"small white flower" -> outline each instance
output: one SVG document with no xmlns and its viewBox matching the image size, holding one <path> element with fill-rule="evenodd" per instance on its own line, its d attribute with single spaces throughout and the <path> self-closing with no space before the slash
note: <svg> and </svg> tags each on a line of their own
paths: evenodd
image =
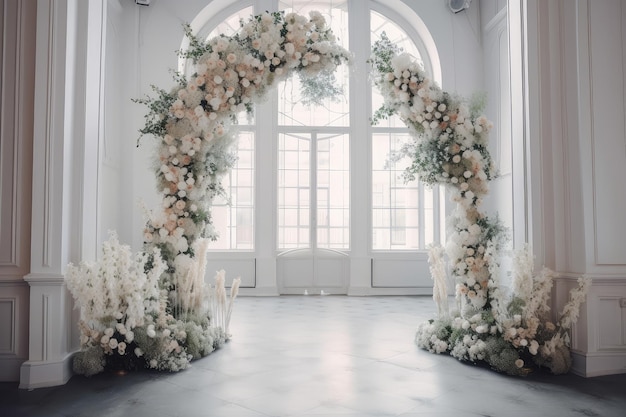
<svg viewBox="0 0 626 417">
<path fill-rule="evenodd" d="M 111 349 L 116 349 L 118 345 L 118 342 L 116 338 L 111 338 L 108 344 Z"/>
</svg>

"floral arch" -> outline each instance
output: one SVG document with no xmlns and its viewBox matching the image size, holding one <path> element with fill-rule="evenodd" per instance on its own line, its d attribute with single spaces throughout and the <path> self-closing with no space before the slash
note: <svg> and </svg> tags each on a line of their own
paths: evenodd
<svg viewBox="0 0 626 417">
<path fill-rule="evenodd" d="M 134 256 L 114 237 L 104 245 L 102 262 L 68 268 L 67 285 L 82 308 L 81 333 L 82 352 L 75 357 L 74 371 L 88 375 L 102 371 L 105 363 L 120 362 L 125 368 L 141 365 L 171 371 L 185 368 L 191 359 L 207 355 L 228 338 L 228 322 L 238 283 L 234 283 L 229 304 L 224 288 L 224 273 L 218 273 L 215 289 L 204 285 L 204 263 L 207 240 L 215 237 L 211 224 L 211 200 L 224 192 L 220 180 L 235 162 L 230 149 L 236 137 L 236 114 L 250 110 L 276 82 L 297 73 L 316 102 L 332 89 L 333 72 L 338 65 L 351 61 L 350 53 L 339 46 L 321 14 L 313 12 L 309 18 L 293 13 L 262 13 L 243 23 L 234 36 L 218 36 L 204 43 L 189 25 L 184 28 L 190 45 L 179 53 L 194 65 L 189 77 L 176 73 L 176 84 L 170 91 L 154 87 L 155 96 L 137 100 L 149 108 L 142 134 L 154 135 L 160 141 L 154 167 L 162 202 L 161 208 L 148 212 L 144 251 Z M 547 269 L 533 278 L 531 256 L 526 252 L 518 256 L 514 293 L 508 298 L 497 283 L 497 253 L 502 233 L 499 223 L 480 212 L 481 201 L 495 172 L 487 147 L 490 123 L 481 113 L 480 103 L 469 103 L 440 89 L 410 57 L 401 53 L 385 38 L 375 45 L 371 60 L 373 75 L 386 100 L 373 119 L 377 120 L 397 113 L 410 128 L 414 139 L 398 153 L 412 160 L 405 177 L 448 186 L 457 208 L 451 220 L 447 251 L 456 285 L 459 312 L 450 314 L 446 306 L 445 270 L 441 247 L 431 250 L 431 269 L 435 284 L 434 297 L 440 307 L 439 317 L 422 324 L 417 333 L 417 344 L 433 352 L 448 352 L 462 360 L 488 362 L 494 369 L 516 375 L 524 374 L 528 360 L 559 373 L 569 370 L 568 330 L 576 317 L 589 281 L 582 280 L 555 323 L 546 309 L 553 276 Z"/>
</svg>

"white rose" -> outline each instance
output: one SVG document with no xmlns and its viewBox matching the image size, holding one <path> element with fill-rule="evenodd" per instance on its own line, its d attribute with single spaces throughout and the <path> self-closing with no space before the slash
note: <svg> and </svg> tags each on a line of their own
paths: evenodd
<svg viewBox="0 0 626 417">
<path fill-rule="evenodd" d="M 118 342 L 116 338 L 111 338 L 108 344 L 111 349 L 113 349 L 117 348 L 118 344 Z"/>
</svg>

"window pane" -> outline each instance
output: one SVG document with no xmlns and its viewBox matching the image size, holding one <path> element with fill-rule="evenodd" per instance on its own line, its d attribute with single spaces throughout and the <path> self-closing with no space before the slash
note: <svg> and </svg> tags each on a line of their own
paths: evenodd
<svg viewBox="0 0 626 417">
<path fill-rule="evenodd" d="M 389 153 L 399 148 L 410 139 L 408 133 L 375 133 L 372 139 L 372 204 L 373 250 L 395 250 L 420 249 L 419 240 L 419 183 L 415 181 L 405 184 L 401 176 L 406 165 L 405 161 L 392 162 L 388 161 Z"/>
<path fill-rule="evenodd" d="M 318 155 L 317 164 L 317 223 L 318 247 L 330 249 L 349 249 L 349 202 L 350 196 L 349 177 L 350 173 L 349 158 L 349 135 L 341 135 L 319 134 L 317 142 Z M 324 240 L 320 240 L 320 236 L 324 236 Z"/>
<path fill-rule="evenodd" d="M 279 137 L 278 180 L 278 249 L 285 249 L 304 248 L 309 247 L 309 239 L 310 187 L 308 174 L 310 163 L 310 135 L 306 134 L 293 135 L 280 133 Z"/>
<path fill-rule="evenodd" d="M 224 177 L 222 183 L 230 198 L 230 204 L 222 198 L 217 198 L 213 201 L 212 214 L 214 227 L 219 234 L 219 240 L 209 243 L 209 250 L 254 250 L 254 142 L 254 132 L 240 131 L 236 152 L 239 158 L 231 172 Z"/>
</svg>

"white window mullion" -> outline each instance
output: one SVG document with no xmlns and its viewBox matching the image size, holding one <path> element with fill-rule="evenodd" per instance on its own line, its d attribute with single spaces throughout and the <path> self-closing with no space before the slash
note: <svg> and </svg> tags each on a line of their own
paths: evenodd
<svg viewBox="0 0 626 417">
<path fill-rule="evenodd" d="M 371 92 L 369 86 L 367 63 L 371 50 L 370 43 L 370 0 L 348 0 L 348 11 L 351 22 L 357 23 L 349 25 L 349 41 L 350 49 L 354 56 L 354 65 L 360 67 L 353 71 L 350 77 L 350 124 L 351 128 L 350 135 L 351 144 L 350 149 L 350 249 L 352 255 L 356 258 L 367 258 L 372 239 L 372 210 L 371 129 L 369 120 L 371 104 Z"/>
<path fill-rule="evenodd" d="M 418 208 L 419 218 L 418 222 L 419 244 L 419 248 L 425 248 L 426 243 L 425 240 L 425 192 L 423 183 L 420 182 L 418 190 Z"/>
<path fill-rule="evenodd" d="M 310 152 L 309 159 L 310 163 L 309 180 L 309 199 L 310 203 L 309 216 L 309 223 L 310 227 L 309 232 L 311 249 L 315 250 L 317 247 L 317 240 L 316 242 L 317 234 L 317 178 L 316 176 L 317 172 L 316 168 L 317 160 L 317 149 L 316 136 L 315 132 L 311 132 Z"/>
</svg>

